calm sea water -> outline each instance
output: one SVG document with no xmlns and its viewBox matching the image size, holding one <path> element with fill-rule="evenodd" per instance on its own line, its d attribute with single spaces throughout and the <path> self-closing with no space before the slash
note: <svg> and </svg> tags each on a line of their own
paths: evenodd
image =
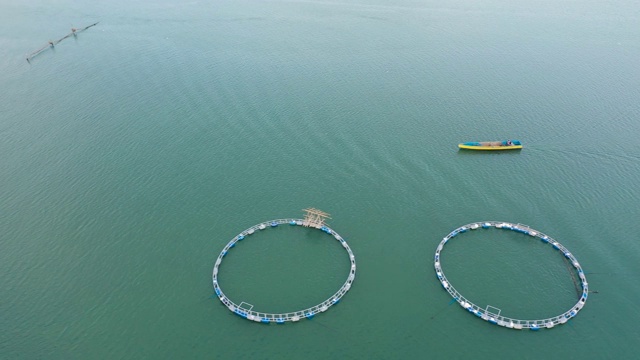
<svg viewBox="0 0 640 360">
<path fill-rule="evenodd" d="M 563 358 L 633 358 L 640 333 L 640 296 L 639 191 L 640 167 L 640 4 L 634 1 L 279 1 L 55 1 L 0 2 L 0 279 L 0 359 L 260 359 Z M 561 241 L 581 262 L 593 293 L 581 314 L 564 326 L 538 332 L 508 330 L 481 321 L 454 304 L 435 278 L 431 258 L 440 239 L 459 225 L 482 220 L 500 220 L 527 224 Z M 281 326 L 251 323 L 232 314 L 213 295 L 210 272 L 221 248 L 241 230 L 265 220 L 300 216 L 306 207 L 316 207 L 333 214 L 329 224 L 349 241 L 359 265 L 355 284 L 339 305 L 309 321 Z M 458 237 L 443 253 L 443 265 L 454 286 L 476 303 L 501 308 L 505 315 L 526 318 L 554 316 L 565 311 L 578 299 L 560 254 L 541 244 L 490 230 Z M 319 303 L 339 289 L 350 266 L 338 243 L 304 228 L 280 228 L 255 235 L 234 249 L 221 268 L 221 284 L 231 298 L 253 304 L 258 311 L 289 311 Z M 526 145 L 520 152 L 483 154 L 457 151 L 459 141 L 519 139 Z M 101 23 L 26 62 L 26 54 L 95 20 Z"/>
</svg>

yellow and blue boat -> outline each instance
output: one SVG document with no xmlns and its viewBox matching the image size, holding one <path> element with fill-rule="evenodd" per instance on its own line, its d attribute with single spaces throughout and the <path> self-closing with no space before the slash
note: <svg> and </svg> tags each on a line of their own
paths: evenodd
<svg viewBox="0 0 640 360">
<path fill-rule="evenodd" d="M 459 149 L 478 150 L 513 150 L 522 149 L 523 147 L 519 140 L 506 140 L 504 141 L 476 142 L 469 142 L 458 144 Z"/>
</svg>

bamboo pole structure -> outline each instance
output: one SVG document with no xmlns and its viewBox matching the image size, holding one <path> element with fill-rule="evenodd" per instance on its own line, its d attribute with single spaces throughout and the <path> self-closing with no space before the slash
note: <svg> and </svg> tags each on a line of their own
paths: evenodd
<svg viewBox="0 0 640 360">
<path fill-rule="evenodd" d="M 325 225 L 325 219 L 330 219 L 329 214 L 317 209 L 313 208 L 309 208 L 302 210 L 306 212 L 305 216 L 303 220 L 303 226 L 308 227 L 320 228 Z"/>
<path fill-rule="evenodd" d="M 49 48 L 53 48 L 62 41 L 72 36 L 76 36 L 80 32 L 84 31 L 98 24 L 100 22 L 97 22 L 80 29 L 75 28 L 71 28 L 71 32 L 59 39 L 55 41 L 50 40 L 48 43 L 39 49 L 29 54 L 26 58 L 27 62 L 28 62 L 36 56 L 43 52 L 45 50 Z"/>
</svg>

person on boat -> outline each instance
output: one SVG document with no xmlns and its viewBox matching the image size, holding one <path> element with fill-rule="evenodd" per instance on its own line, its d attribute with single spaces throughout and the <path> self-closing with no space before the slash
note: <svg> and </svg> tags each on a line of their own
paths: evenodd
<svg viewBox="0 0 640 360">
<path fill-rule="evenodd" d="M 506 146 L 512 146 L 513 144 L 511 140 L 507 140 L 506 144 L 508 145 Z"/>
</svg>

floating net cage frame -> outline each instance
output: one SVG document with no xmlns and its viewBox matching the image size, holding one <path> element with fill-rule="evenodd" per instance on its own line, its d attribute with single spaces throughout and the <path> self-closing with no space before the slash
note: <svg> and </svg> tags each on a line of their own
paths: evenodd
<svg viewBox="0 0 640 360">
<path fill-rule="evenodd" d="M 523 329 L 538 330 L 542 328 L 550 329 L 559 324 L 564 324 L 570 319 L 576 316 L 579 311 L 584 307 L 588 296 L 588 284 L 584 272 L 575 256 L 566 248 L 556 240 L 545 234 L 533 229 L 526 225 L 497 221 L 482 221 L 460 226 L 444 237 L 437 247 L 434 258 L 434 266 L 436 275 L 442 286 L 453 298 L 458 304 L 469 312 L 490 323 L 512 329 Z M 579 299 L 575 305 L 560 315 L 543 319 L 526 320 L 513 318 L 502 315 L 500 309 L 489 305 L 483 308 L 473 303 L 453 287 L 446 277 L 440 263 L 440 255 L 445 245 L 448 241 L 462 233 L 478 229 L 487 229 L 494 228 L 519 232 L 534 237 L 560 251 L 575 269 L 580 280 L 581 289 Z"/>
<path fill-rule="evenodd" d="M 324 312 L 334 305 L 338 303 L 342 298 L 350 289 L 355 278 L 356 268 L 355 255 L 344 238 L 324 223 L 323 219 L 329 216 L 321 217 L 316 211 L 314 217 L 310 219 L 308 216 L 303 219 L 281 219 L 271 220 L 257 224 L 248 228 L 237 235 L 223 248 L 216 261 L 213 270 L 212 280 L 215 293 L 219 300 L 232 312 L 241 317 L 255 322 L 284 324 L 286 322 L 296 322 L 304 318 L 310 319 L 319 313 Z M 241 241 L 253 234 L 260 231 L 276 227 L 284 224 L 288 224 L 292 226 L 302 226 L 315 228 L 332 236 L 338 241 L 347 252 L 350 260 L 350 270 L 346 280 L 339 290 L 324 301 L 318 304 L 305 309 L 282 313 L 272 313 L 257 311 L 253 309 L 253 305 L 245 302 L 235 303 L 225 295 L 220 286 L 218 280 L 218 272 L 223 259 L 228 253 L 232 249 Z"/>
</svg>

